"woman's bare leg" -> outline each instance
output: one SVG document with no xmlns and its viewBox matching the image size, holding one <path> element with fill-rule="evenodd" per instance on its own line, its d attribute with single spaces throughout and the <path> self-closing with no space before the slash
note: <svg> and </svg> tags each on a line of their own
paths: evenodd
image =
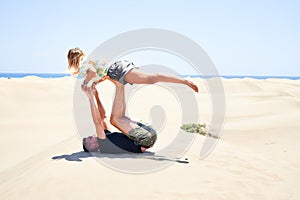
<svg viewBox="0 0 300 200">
<path fill-rule="evenodd" d="M 180 78 L 179 77 L 170 75 L 157 73 L 153 74 L 143 72 L 137 69 L 132 69 L 125 77 L 125 81 L 132 84 L 153 84 L 159 82 L 163 82 L 174 83 L 183 84 L 188 86 L 194 90 L 196 92 L 198 92 L 198 87 L 192 82 L 188 80 Z"/>
</svg>

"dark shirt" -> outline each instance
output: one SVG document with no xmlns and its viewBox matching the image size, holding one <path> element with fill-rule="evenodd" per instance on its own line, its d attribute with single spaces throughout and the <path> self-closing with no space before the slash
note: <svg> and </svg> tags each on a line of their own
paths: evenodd
<svg viewBox="0 0 300 200">
<path fill-rule="evenodd" d="M 102 139 L 96 138 L 98 139 L 99 149 L 101 153 L 115 153 L 113 154 L 120 153 L 142 153 L 140 145 L 136 145 L 133 140 L 130 139 L 125 135 L 121 133 L 117 132 L 110 133 L 112 132 L 105 130 L 106 138 L 107 139 Z"/>
</svg>

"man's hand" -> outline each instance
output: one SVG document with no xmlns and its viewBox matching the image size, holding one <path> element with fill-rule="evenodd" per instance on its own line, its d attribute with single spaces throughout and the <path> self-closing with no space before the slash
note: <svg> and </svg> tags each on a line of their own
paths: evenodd
<svg viewBox="0 0 300 200">
<path fill-rule="evenodd" d="M 97 94 L 96 83 L 93 83 L 91 87 L 88 87 L 84 84 L 83 83 L 81 87 L 83 92 L 90 98 L 91 98 Z"/>
<path fill-rule="evenodd" d="M 92 98 L 93 96 L 93 94 L 91 90 L 91 87 L 83 86 L 82 87 L 82 91 L 86 94 L 88 98 Z"/>
<path fill-rule="evenodd" d="M 82 91 L 85 92 L 86 92 L 87 88 L 87 83 L 84 81 L 81 86 Z"/>
<path fill-rule="evenodd" d="M 88 89 L 87 85 L 83 83 L 81 86 L 82 91 L 88 96 L 89 96 Z"/>
<path fill-rule="evenodd" d="M 98 84 L 94 82 L 91 87 L 88 88 L 88 92 L 93 96 L 95 96 L 96 92 L 97 94 L 96 84 Z"/>
</svg>

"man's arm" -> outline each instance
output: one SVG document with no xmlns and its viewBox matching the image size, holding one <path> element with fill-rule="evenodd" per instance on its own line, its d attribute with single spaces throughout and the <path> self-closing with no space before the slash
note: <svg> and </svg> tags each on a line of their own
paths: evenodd
<svg viewBox="0 0 300 200">
<path fill-rule="evenodd" d="M 99 111 L 96 106 L 94 99 L 94 94 L 92 90 L 94 90 L 91 88 L 89 88 L 83 91 L 87 94 L 89 100 L 91 112 L 93 121 L 96 129 L 97 137 L 101 139 L 105 139 L 106 137 L 104 130 L 103 123 L 103 119 L 102 119 Z"/>
<path fill-rule="evenodd" d="M 108 130 L 108 125 L 106 121 L 106 119 L 107 119 L 105 110 L 99 98 L 99 94 L 97 90 L 95 88 L 95 96 L 94 94 L 97 104 L 98 110 L 100 114 L 101 120 L 102 118 L 101 122 L 102 120 L 104 130 Z M 92 86 L 93 89 L 96 86 Z"/>
</svg>

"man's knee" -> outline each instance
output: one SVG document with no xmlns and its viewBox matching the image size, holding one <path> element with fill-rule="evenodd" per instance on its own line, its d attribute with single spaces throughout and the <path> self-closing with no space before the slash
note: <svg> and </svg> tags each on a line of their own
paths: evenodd
<svg viewBox="0 0 300 200">
<path fill-rule="evenodd" d="M 117 116 L 111 115 L 110 119 L 110 123 L 114 126 L 118 126 L 118 119 L 120 118 L 115 117 Z"/>
<path fill-rule="evenodd" d="M 124 122 L 124 120 L 123 116 L 121 117 L 111 114 L 110 121 L 110 122 L 112 125 L 117 127 Z"/>
</svg>

